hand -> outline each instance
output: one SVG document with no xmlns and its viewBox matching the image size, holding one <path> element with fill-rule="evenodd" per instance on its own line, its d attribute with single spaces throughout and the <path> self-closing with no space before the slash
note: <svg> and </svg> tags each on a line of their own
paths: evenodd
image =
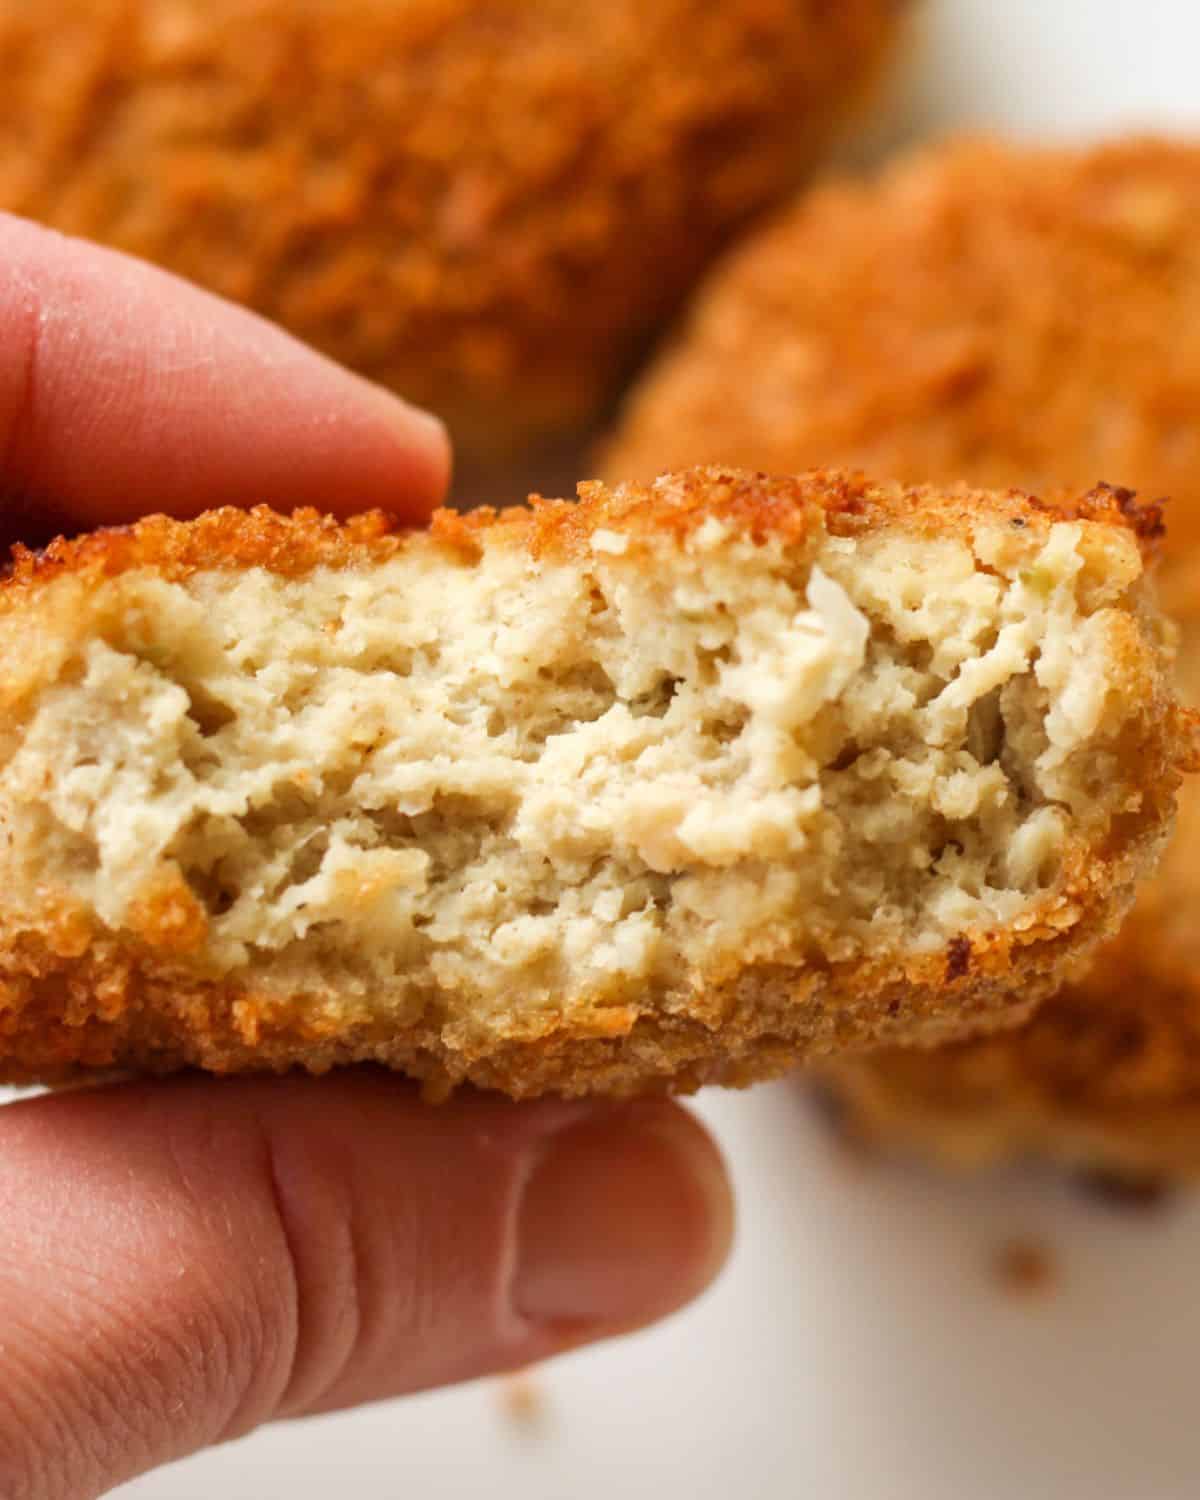
<svg viewBox="0 0 1200 1500">
<path fill-rule="evenodd" d="M 0 1492 L 9 1500 L 76 1500 L 273 1418 L 329 1410 L 523 1364 L 662 1316 L 704 1288 L 725 1255 L 731 1226 L 728 1190 L 717 1152 L 693 1119 L 669 1102 L 512 1104 L 476 1095 L 425 1108 L 401 1079 L 358 1069 L 320 1079 L 177 1079 L 45 1096 L 0 1109 Z M 127 521 L 151 509 L 185 515 L 222 503 L 310 504 L 344 512 L 379 505 L 419 521 L 446 487 L 449 453 L 441 425 L 301 347 L 268 325 L 137 263 L 0 216 L 0 518 L 13 536 Z"/>
</svg>

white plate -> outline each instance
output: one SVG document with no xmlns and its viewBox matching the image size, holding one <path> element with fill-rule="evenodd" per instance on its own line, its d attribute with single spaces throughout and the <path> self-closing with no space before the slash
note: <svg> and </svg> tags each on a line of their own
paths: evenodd
<svg viewBox="0 0 1200 1500">
<path fill-rule="evenodd" d="M 1113 1214 L 1052 1181 L 1028 1177 L 959 1185 L 904 1170 L 861 1169 L 841 1158 L 786 1084 L 740 1097 L 707 1097 L 699 1106 L 726 1146 L 741 1190 L 742 1237 L 730 1272 L 702 1304 L 658 1331 L 548 1367 L 537 1378 L 544 1409 L 539 1427 L 514 1424 L 493 1384 L 267 1431 L 126 1487 L 125 1500 L 329 1500 L 436 1500 L 480 1495 L 492 1500 L 747 1500 L 1190 1500 L 1200 1492 L 1200 1203 L 1184 1201 L 1150 1218 Z M 1200 128 L 1200 5 L 1186 0 L 941 0 L 928 5 L 888 123 L 875 142 L 969 125 L 1033 136 L 1079 137 L 1137 127 Z M 1010 1240 L 1039 1242 L 1051 1251 L 1059 1280 L 1045 1295 L 1016 1296 L 997 1280 L 993 1257 Z"/>
</svg>

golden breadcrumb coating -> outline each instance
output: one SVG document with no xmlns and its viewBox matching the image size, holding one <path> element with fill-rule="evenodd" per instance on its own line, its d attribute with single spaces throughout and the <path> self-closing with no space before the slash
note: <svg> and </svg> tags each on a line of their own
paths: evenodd
<svg viewBox="0 0 1200 1500">
<path fill-rule="evenodd" d="M 888 474 L 958 475 L 977 484 L 1083 485 L 1104 477 L 1169 497 L 1165 598 L 1184 626 L 1180 690 L 1200 704 L 1200 210 L 1200 148 L 1144 139 L 1087 150 L 1034 150 L 970 141 L 922 152 L 869 185 L 837 185 L 812 195 L 717 274 L 682 340 L 634 398 L 607 465 L 618 473 L 696 457 L 799 466 L 817 459 L 871 465 Z M 824 1070 L 848 1129 L 859 1136 L 969 1166 L 1029 1153 L 1102 1173 L 1197 1175 L 1200 1157 L 1200 796 L 1185 785 L 1176 835 L 1158 878 L 1143 889 L 1132 918 L 1084 982 L 1068 987 L 1019 1032 L 929 1052 L 892 1050 Z"/>
<path fill-rule="evenodd" d="M 797 182 L 883 58 L 902 0 L 601 0 L 0 0 L 0 207 L 146 257 L 273 318 L 331 355 L 446 416 L 467 453 L 511 448 L 527 434 L 581 423 L 713 253 L 743 222 Z"/>
<path fill-rule="evenodd" d="M 748 1081 L 802 1054 L 904 1039 L 938 1039 L 1021 1019 L 1114 928 L 1169 828 L 1180 765 L 1194 757 L 1195 726 L 1167 691 L 1170 631 L 1155 610 L 1143 567 L 1161 532 L 1160 512 L 1103 487 L 1056 511 L 1018 492 L 907 490 L 829 471 L 786 479 L 702 469 L 640 487 L 581 486 L 581 501 L 437 518 L 430 533 L 399 533 L 379 514 L 339 525 L 314 513 L 216 512 L 186 524 L 158 518 L 14 557 L 0 609 L 0 1077 L 57 1077 L 81 1068 L 261 1068 L 373 1058 L 444 1088 L 464 1079 L 521 1095 Z"/>
<path fill-rule="evenodd" d="M 803 197 L 768 229 L 745 242 L 711 275 L 676 342 L 635 388 L 602 467 L 614 478 L 642 478 L 685 463 L 741 464 L 784 472 L 833 463 L 901 480 L 1077 490 L 1104 480 L 1175 500 L 1168 513 L 1172 555 L 1200 537 L 1200 503 L 1193 504 L 1200 462 L 1200 145 L 1140 139 L 1087 149 L 1036 149 L 977 139 L 952 142 L 904 156 L 874 181 L 836 181 Z"/>
</svg>

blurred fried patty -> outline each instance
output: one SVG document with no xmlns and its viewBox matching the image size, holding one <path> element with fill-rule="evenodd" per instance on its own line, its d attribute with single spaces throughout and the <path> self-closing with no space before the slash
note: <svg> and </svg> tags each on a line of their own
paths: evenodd
<svg viewBox="0 0 1200 1500">
<path fill-rule="evenodd" d="M 798 178 L 877 65 L 891 34 L 899 0 L 602 0 L 0 0 L 0 207 L 144 256 L 271 317 L 335 357 L 447 416 L 468 456 L 512 447 L 528 435 L 581 423 L 721 242 Z"/>
<path fill-rule="evenodd" d="M 642 478 L 683 463 L 731 463 L 781 471 L 837 463 L 911 483 L 935 481 L 1075 490 L 1103 481 L 1135 487 L 1147 497 L 1173 496 L 1167 520 L 1172 557 L 1199 535 L 1200 411 L 1200 146 L 1139 139 L 1088 150 L 1044 150 L 967 140 L 918 151 L 867 182 L 840 180 L 802 197 L 767 229 L 744 242 L 710 276 L 676 341 L 634 390 L 602 465 L 613 478 Z"/>
</svg>

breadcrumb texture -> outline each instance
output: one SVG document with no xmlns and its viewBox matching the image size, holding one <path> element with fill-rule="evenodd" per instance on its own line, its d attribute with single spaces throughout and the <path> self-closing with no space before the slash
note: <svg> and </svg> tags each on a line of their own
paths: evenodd
<svg viewBox="0 0 1200 1500">
<path fill-rule="evenodd" d="M 399 533 L 379 514 L 340 526 L 313 513 L 216 512 L 186 524 L 160 518 L 16 557 L 0 599 L 0 1067 L 5 1078 L 60 1077 L 80 1068 L 263 1068 L 375 1059 L 422 1077 L 436 1094 L 464 1079 L 520 1095 L 748 1081 L 800 1056 L 870 1043 L 942 1039 L 1024 1017 L 1110 933 L 1165 834 L 1195 729 L 1167 691 L 1168 634 L 1144 579 L 1161 518 L 1123 492 L 1100 489 L 1057 511 L 1021 494 L 883 488 L 837 472 L 782 479 L 704 469 L 639 486 L 582 485 L 580 502 L 438 518 L 430 533 Z"/>
<path fill-rule="evenodd" d="M 1149 496 L 1169 496 L 1170 557 L 1200 542 L 1200 422 L 1200 146 L 1139 138 L 1085 150 L 1021 148 L 984 140 L 959 140 L 905 156 L 872 181 L 836 181 L 803 197 L 766 231 L 750 238 L 714 272 L 676 342 L 636 388 L 601 467 L 616 478 L 642 478 L 683 463 L 730 463 L 788 472 L 818 464 L 841 464 L 910 483 L 966 481 L 987 487 L 1017 485 L 1043 494 L 1116 481 Z"/>
<path fill-rule="evenodd" d="M 273 318 L 327 353 L 446 416 L 461 447 L 480 456 L 537 432 L 581 424 L 725 239 L 799 180 L 884 59 L 902 0 L 488 0 L 0 0 L 0 207 L 146 257 Z"/>
</svg>

